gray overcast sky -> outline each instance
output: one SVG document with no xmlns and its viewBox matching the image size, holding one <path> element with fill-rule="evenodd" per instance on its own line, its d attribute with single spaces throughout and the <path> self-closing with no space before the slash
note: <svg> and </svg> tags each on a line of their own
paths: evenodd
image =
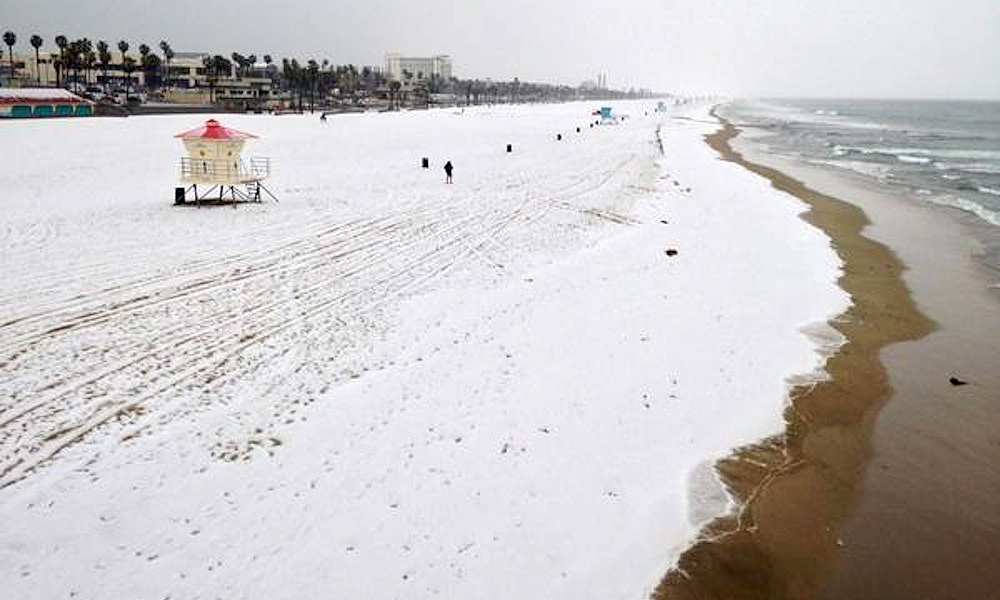
<svg viewBox="0 0 1000 600">
<path fill-rule="evenodd" d="M 1000 99 L 1000 0 L 622 0 L 606 2 L 591 0 L 422 1 L 380 0 L 173 0 L 157 3 L 111 0 L 9 0 L 0 7 L 0 29 L 17 32 L 19 51 L 30 51 L 28 39 L 33 32 L 42 35 L 49 48 L 55 35 L 129 41 L 134 47 L 143 41 L 154 47 L 164 38 L 178 51 L 239 52 L 331 60 L 336 63 L 383 65 L 385 53 L 396 51 L 411 55 L 451 54 L 457 76 L 576 83 L 606 71 L 611 87 L 649 87 L 661 91 L 766 96 L 932 97 Z"/>
</svg>

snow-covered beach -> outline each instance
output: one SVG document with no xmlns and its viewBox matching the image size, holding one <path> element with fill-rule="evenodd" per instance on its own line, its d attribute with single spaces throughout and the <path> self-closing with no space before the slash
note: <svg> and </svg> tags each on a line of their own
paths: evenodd
<svg viewBox="0 0 1000 600">
<path fill-rule="evenodd" d="M 0 579 L 13 598 L 305 597 L 644 597 L 707 520 L 728 508 L 710 465 L 733 448 L 780 432 L 789 379 L 810 376 L 823 361 L 823 345 L 837 342 L 821 324 L 847 307 L 847 295 L 835 285 L 840 265 L 825 236 L 798 218 L 805 205 L 735 164 L 722 162 L 702 138 L 719 127 L 704 105 L 654 114 L 649 102 L 614 106 L 631 117 L 619 126 L 589 127 L 591 105 L 518 106 L 335 117 L 322 124 L 313 116 L 225 116 L 222 123 L 262 136 L 246 152 L 274 158 L 277 204 L 195 209 L 170 206 L 181 147 L 171 135 L 198 125 L 198 116 L 4 123 L 0 137 L 15 152 L 0 173 L 3 206 L 0 338 Z M 455 163 L 455 185 L 444 185 L 443 161 Z"/>
</svg>

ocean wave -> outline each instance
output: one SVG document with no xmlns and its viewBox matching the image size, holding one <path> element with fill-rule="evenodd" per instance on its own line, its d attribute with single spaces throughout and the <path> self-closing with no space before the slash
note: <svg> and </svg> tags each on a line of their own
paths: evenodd
<svg viewBox="0 0 1000 600">
<path fill-rule="evenodd" d="M 928 164 L 931 162 L 931 158 L 920 156 L 913 156 L 902 154 L 896 155 L 896 157 L 899 161 L 908 163 L 921 164 Z"/>
<path fill-rule="evenodd" d="M 740 112 L 748 113 L 757 118 L 771 119 L 791 124 L 807 124 L 832 125 L 840 128 L 870 130 L 884 130 L 889 128 L 886 124 L 846 117 L 836 110 L 828 109 L 812 109 L 804 107 L 798 107 L 757 100 L 744 102 L 739 108 Z"/>
<path fill-rule="evenodd" d="M 950 195 L 942 195 L 929 198 L 930 201 L 936 204 L 960 209 L 973 214 L 992 225 L 1000 227 L 1000 212 L 992 210 L 976 202 L 958 196 Z"/>
<path fill-rule="evenodd" d="M 841 157 L 845 157 L 853 155 L 859 155 L 869 157 L 883 157 L 900 162 L 914 164 L 929 164 L 933 161 L 931 157 L 922 155 L 918 153 L 905 153 L 900 149 L 863 148 L 837 145 L 833 147 L 832 152 L 834 156 Z"/>
<path fill-rule="evenodd" d="M 808 161 L 814 164 L 823 165 L 853 171 L 860 174 L 876 178 L 880 180 L 884 180 L 891 177 L 891 172 L 888 166 L 859 161 L 843 160 L 817 160 Z"/>
<path fill-rule="evenodd" d="M 875 154 L 882 154 L 896 156 L 920 157 L 983 161 L 1000 161 L 1000 151 L 989 150 L 941 149 L 909 147 L 871 147 L 838 145 L 834 147 L 834 153 L 846 154 L 857 153 L 866 155 Z"/>
<path fill-rule="evenodd" d="M 940 170 L 947 170 L 962 171 L 971 173 L 988 174 L 1000 174 L 1000 163 L 960 163 L 939 161 L 934 163 L 934 167 Z"/>
<path fill-rule="evenodd" d="M 977 190 L 982 193 L 1000 196 L 1000 189 L 996 189 L 988 187 L 982 186 L 978 186 Z"/>
</svg>

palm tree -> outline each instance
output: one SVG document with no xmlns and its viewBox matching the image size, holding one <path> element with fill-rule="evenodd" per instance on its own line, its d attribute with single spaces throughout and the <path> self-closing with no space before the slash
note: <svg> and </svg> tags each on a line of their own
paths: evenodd
<svg viewBox="0 0 1000 600">
<path fill-rule="evenodd" d="M 138 50 L 140 57 L 138 64 L 141 67 L 144 74 L 144 84 L 147 89 L 149 87 L 149 83 L 147 79 L 149 73 L 146 71 L 147 59 L 151 50 L 147 44 L 143 43 L 139 45 Z"/>
<path fill-rule="evenodd" d="M 30 37 L 30 43 L 35 50 L 36 58 L 36 81 L 38 85 L 41 85 L 40 77 L 39 58 L 39 50 L 43 42 L 41 36 L 35 34 Z"/>
<path fill-rule="evenodd" d="M 202 59 L 202 63 L 205 76 L 208 81 L 210 88 L 209 104 L 213 103 L 214 87 L 216 77 L 214 69 L 214 64 L 211 56 L 204 56 Z"/>
<path fill-rule="evenodd" d="M 155 78 L 157 73 L 160 69 L 161 65 L 161 59 L 154 53 L 148 53 L 142 56 L 141 63 L 142 68 L 145 74 L 145 81 L 147 88 L 152 88 L 156 82 Z"/>
<path fill-rule="evenodd" d="M 291 60 L 283 59 L 282 76 L 284 80 L 286 89 L 292 92 L 293 106 L 295 102 L 295 95 L 298 94 L 298 110 L 302 111 L 302 94 L 306 79 L 304 71 L 296 59 L 292 58 Z"/>
<path fill-rule="evenodd" d="M 70 63 L 74 70 L 74 81 L 79 84 L 80 80 L 79 73 L 82 67 L 84 71 L 84 77 L 82 85 L 86 88 L 87 80 L 87 54 L 92 51 L 90 40 L 83 38 L 71 42 L 69 46 L 69 57 Z"/>
<path fill-rule="evenodd" d="M 60 51 L 60 58 L 56 68 L 57 80 L 57 85 L 62 85 L 60 74 L 61 68 L 65 68 L 65 51 L 68 45 L 68 40 L 65 35 L 57 35 L 55 38 L 55 42 Z"/>
<path fill-rule="evenodd" d="M 306 69 L 309 95 L 310 112 L 314 111 L 315 105 L 315 86 L 319 71 L 319 63 L 313 59 L 307 61 Z"/>
<path fill-rule="evenodd" d="M 413 73 L 405 68 L 402 72 L 405 79 L 408 87 L 412 88 Z M 405 105 L 407 97 L 407 92 L 404 88 L 403 95 L 403 102 Z"/>
<path fill-rule="evenodd" d="M 241 76 L 245 68 L 245 64 L 246 60 L 244 56 L 234 51 L 231 55 L 232 62 L 236 65 L 236 71 L 237 77 Z"/>
<path fill-rule="evenodd" d="M 366 90 L 370 91 L 370 82 L 372 71 L 370 67 L 364 66 L 361 71 L 361 78 Z"/>
<path fill-rule="evenodd" d="M 104 76 L 104 90 L 107 91 L 107 73 L 108 67 L 111 61 L 111 55 L 107 41 L 102 40 L 97 42 L 96 47 L 98 60 Z"/>
<path fill-rule="evenodd" d="M 63 52 L 62 64 L 63 70 L 63 80 L 64 88 L 74 77 L 73 71 L 77 66 L 77 57 L 79 53 L 79 45 L 78 41 L 69 42 Z"/>
<path fill-rule="evenodd" d="M 89 84 L 90 80 L 90 73 L 95 61 L 92 42 L 87 38 L 78 39 L 79 49 L 79 58 L 80 66 L 84 67 L 85 76 L 84 77 L 84 82 L 85 86 Z"/>
<path fill-rule="evenodd" d="M 12 48 L 16 41 L 16 36 L 14 32 L 10 31 L 6 31 L 3 35 L 4 42 L 8 47 L 8 54 L 10 65 L 10 76 L 13 80 L 14 72 L 13 53 Z"/>
<path fill-rule="evenodd" d="M 74 84 L 74 89 L 79 81 L 79 70 L 83 63 L 83 55 L 85 51 L 83 44 L 83 40 L 75 40 L 69 43 L 64 53 L 64 68 L 66 72 L 65 80 L 69 80 L 71 77 L 70 71 L 72 71 L 72 79 Z"/>
<path fill-rule="evenodd" d="M 131 84 L 131 75 L 134 71 L 136 66 L 134 58 L 123 56 L 122 68 L 126 76 L 126 104 L 128 104 L 130 99 L 129 95 Z"/>
<path fill-rule="evenodd" d="M 267 74 L 271 81 L 272 89 L 274 85 L 275 76 L 274 72 L 271 67 L 272 67 L 273 59 L 270 54 L 263 54 L 263 60 L 266 65 L 266 70 Z"/>
<path fill-rule="evenodd" d="M 390 81 L 390 109 L 392 106 L 392 98 L 395 97 L 395 107 L 399 108 L 400 104 L 399 103 L 400 99 L 399 99 L 401 84 L 401 82 L 397 80 Z"/>
<path fill-rule="evenodd" d="M 117 46 L 122 56 L 122 66 L 124 72 L 126 53 L 129 49 L 129 44 L 124 40 L 120 40 Z M 128 99 L 128 88 L 126 88 L 126 103 Z"/>
<path fill-rule="evenodd" d="M 203 59 L 203 65 L 205 69 L 205 73 L 210 85 L 210 103 L 214 102 L 214 90 L 215 84 L 221 74 L 230 74 L 232 70 L 232 63 L 224 57 L 219 54 L 214 56 L 205 56 Z"/>
<path fill-rule="evenodd" d="M 165 64 L 166 62 L 166 75 L 164 79 L 167 87 L 170 87 L 170 62 L 174 55 L 174 53 L 168 41 L 162 40 L 159 45 L 160 48 L 163 53 Z"/>
<path fill-rule="evenodd" d="M 86 69 L 86 74 L 85 81 L 89 84 L 95 81 L 97 77 L 91 77 L 95 65 L 97 61 L 97 56 L 93 49 L 87 49 L 83 56 L 83 63 Z"/>
</svg>

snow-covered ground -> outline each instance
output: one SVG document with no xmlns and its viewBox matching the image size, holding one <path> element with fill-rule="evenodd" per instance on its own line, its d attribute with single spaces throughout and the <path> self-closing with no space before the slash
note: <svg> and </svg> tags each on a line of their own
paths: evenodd
<svg viewBox="0 0 1000 600">
<path fill-rule="evenodd" d="M 196 208 L 171 206 L 182 145 L 170 136 L 200 124 L 197 116 L 21 121 L 0 126 L 5 156 L 0 178 L 0 589 L 10 598 L 643 598 L 706 519 L 728 505 L 709 467 L 729 449 L 779 431 L 788 377 L 813 371 L 821 361 L 816 342 L 801 331 L 843 310 L 848 300 L 834 283 L 840 265 L 825 238 L 796 217 L 805 207 L 739 167 L 719 161 L 701 138 L 716 127 L 705 106 L 646 116 L 651 105 L 616 104 L 632 117 L 619 126 L 589 127 L 591 105 L 576 104 L 337 116 L 322 124 L 315 116 L 223 116 L 223 124 L 260 135 L 244 154 L 272 156 L 277 204 Z M 441 164 L 455 163 L 455 185 L 444 185 Z M 661 123 L 665 154 L 660 156 L 654 133 Z"/>
</svg>

